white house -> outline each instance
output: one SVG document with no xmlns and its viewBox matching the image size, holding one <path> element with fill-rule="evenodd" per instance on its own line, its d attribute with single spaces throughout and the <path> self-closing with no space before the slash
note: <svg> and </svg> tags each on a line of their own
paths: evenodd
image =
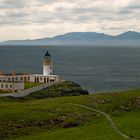
<svg viewBox="0 0 140 140">
<path fill-rule="evenodd" d="M 11 91 L 15 92 L 20 91 L 24 89 L 24 82 L 10 82 L 6 81 L 8 82 L 0 82 L 0 89 L 1 91 L 5 91 L 10 92 Z"/>
<path fill-rule="evenodd" d="M 9 91 L 9 90 L 14 91 L 12 90 L 16 91 L 23 90 L 24 88 L 24 84 L 25 82 L 38 83 L 45 83 L 58 82 L 60 81 L 60 76 L 58 75 L 53 75 L 53 68 L 52 57 L 48 51 L 47 52 L 44 56 L 43 61 L 43 74 L 30 74 L 26 73 L 22 74 L 16 74 L 15 72 L 11 74 L 5 74 L 1 72 L 0 73 L 0 90 L 4 90 Z"/>
</svg>

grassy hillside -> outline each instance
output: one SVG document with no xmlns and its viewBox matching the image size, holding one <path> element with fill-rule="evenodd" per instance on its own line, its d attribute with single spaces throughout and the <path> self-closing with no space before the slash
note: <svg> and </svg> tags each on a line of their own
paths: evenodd
<svg viewBox="0 0 140 140">
<path fill-rule="evenodd" d="M 140 140 L 140 89 L 135 90 L 125 91 L 124 92 L 92 95 L 87 95 L 68 97 L 62 97 L 42 99 L 30 99 L 32 98 L 14 100 L 10 98 L 0 98 L 0 138 L 1 140 L 6 138 L 12 140 L 47 140 L 45 139 L 52 140 L 78 140 L 76 139 L 85 140 L 123 140 L 124 138 L 119 135 L 112 127 L 105 117 L 97 113 L 74 105 L 69 103 L 76 103 L 80 104 L 103 111 L 110 115 L 113 120 L 119 129 L 124 133 L 132 137 L 139 138 Z"/>
<path fill-rule="evenodd" d="M 87 90 L 82 89 L 82 87 L 78 84 L 71 81 L 65 81 L 58 83 L 50 86 L 45 89 L 42 90 L 31 94 L 27 97 L 30 98 L 34 98 L 38 99 L 42 98 L 55 97 L 70 96 L 88 95 L 89 94 Z"/>
</svg>

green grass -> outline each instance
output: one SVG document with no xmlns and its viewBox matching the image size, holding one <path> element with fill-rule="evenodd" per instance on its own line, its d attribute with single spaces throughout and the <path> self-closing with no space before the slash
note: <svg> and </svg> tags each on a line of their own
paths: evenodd
<svg viewBox="0 0 140 140">
<path fill-rule="evenodd" d="M 39 83 L 37 83 L 25 82 L 25 89 L 31 88 L 37 86 L 41 84 Z"/>
<path fill-rule="evenodd" d="M 91 111 L 77 107 L 68 103 L 77 103 L 85 105 L 104 111 L 110 115 L 120 130 L 126 134 L 130 136 L 134 136 L 135 137 L 140 138 L 140 132 L 139 134 L 140 126 L 140 89 L 135 89 L 137 90 L 133 90 L 115 93 L 90 95 L 69 97 L 63 97 L 43 99 L 38 100 L 36 99 L 20 99 L 14 100 L 11 98 L 0 98 L 0 139 L 6 138 L 16 140 L 33 140 L 31 139 L 38 140 L 47 140 L 45 139 L 54 140 L 78 140 L 76 139 L 85 140 L 123 140 L 123 138 L 117 134 L 108 121 L 103 116 Z"/>
<path fill-rule="evenodd" d="M 127 135 L 136 137 L 140 139 L 140 112 L 136 112 L 132 111 L 134 112 L 124 112 L 120 114 L 119 119 L 117 118 L 119 117 L 113 116 L 112 117 L 114 121 L 117 125 L 119 128 L 123 128 L 122 131 L 123 129 L 123 133 L 124 131 Z"/>
<path fill-rule="evenodd" d="M 104 118 L 100 117 L 98 118 L 92 120 L 94 121 L 90 121 L 90 122 L 78 127 L 74 128 L 63 129 L 59 129 L 49 132 L 45 132 L 34 134 L 31 136 L 26 136 L 15 139 L 16 140 L 35 140 L 54 140 L 106 140 L 124 140 L 119 135 L 114 132 L 108 123 Z"/>
</svg>

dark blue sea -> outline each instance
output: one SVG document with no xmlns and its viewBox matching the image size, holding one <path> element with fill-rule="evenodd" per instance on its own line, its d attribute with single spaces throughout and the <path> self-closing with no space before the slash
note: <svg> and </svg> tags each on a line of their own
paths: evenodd
<svg viewBox="0 0 140 140">
<path fill-rule="evenodd" d="M 62 79 L 67 80 L 71 80 L 77 82 L 82 85 L 82 87 L 94 93 L 94 92 L 111 91 L 128 89 L 140 87 L 140 47 L 104 47 L 82 46 L 72 46 L 74 47 L 66 46 L 0 46 L 0 70 L 9 73 L 13 71 L 21 72 L 38 73 L 42 73 L 42 64 L 43 56 L 46 50 L 49 50 L 53 57 L 54 69 L 54 74 L 60 74 Z"/>
</svg>

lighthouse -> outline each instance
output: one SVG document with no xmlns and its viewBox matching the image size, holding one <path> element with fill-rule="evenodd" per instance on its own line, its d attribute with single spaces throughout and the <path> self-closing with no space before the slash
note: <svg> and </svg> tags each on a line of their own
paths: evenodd
<svg viewBox="0 0 140 140">
<path fill-rule="evenodd" d="M 43 67 L 43 75 L 48 76 L 48 75 L 52 75 L 53 74 L 52 69 L 52 57 L 48 51 L 47 51 L 45 55 L 44 54 Z"/>
</svg>

